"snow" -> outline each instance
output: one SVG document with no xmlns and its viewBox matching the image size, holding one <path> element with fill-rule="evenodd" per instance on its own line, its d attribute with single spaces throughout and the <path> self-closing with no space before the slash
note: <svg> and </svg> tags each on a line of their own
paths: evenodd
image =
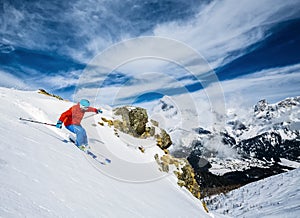
<svg viewBox="0 0 300 218">
<path fill-rule="evenodd" d="M 113 115 L 110 107 L 100 105 L 105 113 L 98 115 L 87 114 L 82 123 L 88 134 L 90 145 L 96 154 L 105 156 L 111 159 L 112 163 L 105 165 L 101 165 L 76 148 L 72 143 L 66 142 L 69 132 L 64 128 L 60 130 L 54 127 L 20 121 L 19 117 L 28 118 L 50 123 L 55 123 L 61 113 L 74 104 L 33 92 L 20 91 L 11 89 L 0 88 L 1 111 L 0 137 L 0 217 L 168 217 L 298 217 L 300 213 L 300 174 L 300 169 L 291 171 L 246 185 L 225 195 L 216 196 L 209 205 L 210 213 L 205 212 L 200 201 L 192 196 L 186 189 L 178 186 L 176 177 L 172 174 L 167 174 L 159 171 L 153 157 L 156 153 L 163 154 L 153 139 L 144 140 L 135 138 L 119 132 L 117 137 L 113 128 L 107 125 L 101 126 L 96 123 L 102 118 L 111 119 Z M 213 169 L 218 174 L 223 174 L 227 169 L 225 160 L 222 166 L 215 163 Z M 300 167 L 296 163 L 282 158 L 280 163 L 287 166 Z M 138 146 L 145 147 L 145 154 L 139 150 Z M 237 168 L 241 167 L 240 161 L 235 160 Z"/>
<path fill-rule="evenodd" d="M 280 158 L 280 160 L 279 164 L 281 165 L 290 167 L 295 168 L 300 168 L 300 163 L 299 163 L 295 161 L 291 161 L 287 159 L 283 158 Z"/>
<path fill-rule="evenodd" d="M 218 196 L 211 200 L 213 202 L 208 205 L 209 208 L 215 212 L 228 215 L 231 217 L 261 217 L 284 218 L 282 217 L 294 218 L 299 217 L 300 211 L 300 190 L 299 186 L 300 182 L 300 168 L 294 170 L 264 179 L 247 185 L 223 195 Z"/>
<path fill-rule="evenodd" d="M 106 125 L 104 127 L 97 124 L 102 116 L 111 118 L 111 111 L 104 105 L 103 114 L 91 116 L 83 120 L 82 125 L 86 128 L 91 148 L 96 152 L 110 158 L 112 162 L 106 165 L 100 165 L 70 143 L 65 142 L 69 134 L 65 128 L 59 129 L 49 126 L 20 121 L 19 117 L 28 118 L 44 122 L 55 123 L 61 113 L 74 104 L 34 92 L 21 91 L 10 89 L 0 88 L 1 110 L 0 138 L 0 217 L 221 217 L 204 211 L 201 201 L 195 198 L 184 188 L 178 187 L 175 175 L 160 172 L 154 160 L 154 154 L 162 151 L 148 140 L 145 153 L 141 153 L 136 147 L 136 143 L 143 143 L 132 138 L 121 135 L 116 137 L 113 128 Z"/>
<path fill-rule="evenodd" d="M 250 168 L 250 166 L 256 166 L 262 168 L 266 168 L 265 164 L 266 163 L 257 159 L 245 159 L 241 160 L 237 158 L 228 158 L 224 159 L 218 158 L 210 158 L 210 162 L 212 166 L 209 170 L 209 171 L 215 175 L 223 176 L 225 173 L 239 171 L 243 171 Z"/>
</svg>

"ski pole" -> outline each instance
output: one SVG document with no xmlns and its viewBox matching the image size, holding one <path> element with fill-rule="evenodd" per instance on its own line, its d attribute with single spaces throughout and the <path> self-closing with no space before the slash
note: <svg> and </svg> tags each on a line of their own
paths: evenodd
<svg viewBox="0 0 300 218">
<path fill-rule="evenodd" d="M 30 122 L 41 124 L 52 126 L 56 126 L 56 124 L 52 124 L 38 121 L 27 119 L 21 118 L 20 116 L 19 120 Z"/>
</svg>

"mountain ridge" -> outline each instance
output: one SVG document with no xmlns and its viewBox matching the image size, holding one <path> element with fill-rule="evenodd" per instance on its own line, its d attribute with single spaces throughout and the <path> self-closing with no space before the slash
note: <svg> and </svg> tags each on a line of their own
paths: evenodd
<svg viewBox="0 0 300 218">
<path fill-rule="evenodd" d="M 171 153 L 179 157 L 187 157 L 197 174 L 198 182 L 201 186 L 203 192 L 210 192 L 210 188 L 217 187 L 221 189 L 227 189 L 226 186 L 234 186 L 228 189 L 236 188 L 236 185 L 242 185 L 276 174 L 300 167 L 300 153 L 299 149 L 300 144 L 299 131 L 300 96 L 287 98 L 274 104 L 269 104 L 266 100 L 262 100 L 242 114 L 235 113 L 235 110 L 229 109 L 226 116 L 227 122 L 223 128 L 209 128 L 194 125 L 184 129 L 170 124 L 168 129 L 172 139 L 175 144 Z M 169 98 L 162 98 L 154 108 L 156 113 L 161 109 L 164 116 L 165 123 L 172 123 L 169 119 L 179 120 L 186 115 L 178 116 L 181 114 L 188 113 L 186 109 L 179 108 Z M 190 113 L 191 119 L 193 119 L 194 113 Z M 221 183 L 225 184 L 223 188 Z M 202 193 L 204 197 L 207 194 Z M 205 183 L 208 189 L 206 190 Z"/>
</svg>

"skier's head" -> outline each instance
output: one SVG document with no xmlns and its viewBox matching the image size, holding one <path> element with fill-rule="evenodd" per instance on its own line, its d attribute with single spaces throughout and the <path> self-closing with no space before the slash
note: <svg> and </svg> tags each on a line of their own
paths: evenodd
<svg viewBox="0 0 300 218">
<path fill-rule="evenodd" d="M 79 103 L 80 104 L 80 108 L 84 110 L 87 110 L 90 105 L 90 102 L 89 101 L 85 99 L 81 99 Z"/>
</svg>

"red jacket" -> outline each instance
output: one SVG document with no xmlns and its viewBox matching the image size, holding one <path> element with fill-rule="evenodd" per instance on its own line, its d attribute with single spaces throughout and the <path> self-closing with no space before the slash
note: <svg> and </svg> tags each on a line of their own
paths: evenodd
<svg viewBox="0 0 300 218">
<path fill-rule="evenodd" d="M 73 106 L 69 109 L 63 113 L 61 115 L 59 119 L 59 120 L 63 122 L 65 126 L 72 125 L 80 125 L 82 119 L 86 111 L 87 112 L 93 112 L 98 113 L 98 111 L 96 108 L 90 107 L 89 106 L 87 110 L 82 110 L 80 107 L 79 103 Z"/>
</svg>

